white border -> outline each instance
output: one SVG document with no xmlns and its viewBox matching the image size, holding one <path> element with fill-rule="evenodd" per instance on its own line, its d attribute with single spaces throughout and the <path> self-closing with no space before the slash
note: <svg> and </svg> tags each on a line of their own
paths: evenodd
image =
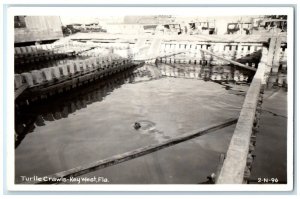
<svg viewBox="0 0 300 199">
<path fill-rule="evenodd" d="M 288 71 L 289 86 L 288 97 L 288 142 L 287 147 L 288 162 L 287 166 L 288 172 L 288 185 L 207 185 L 203 186 L 199 185 L 14 185 L 14 137 L 14 122 L 14 111 L 8 111 L 6 117 L 7 117 L 6 142 L 8 147 L 6 156 L 7 160 L 7 187 L 9 191 L 291 191 L 293 186 L 293 119 L 292 121 L 293 113 L 293 74 L 294 70 L 293 66 L 293 8 L 252 7 L 179 7 L 145 7 L 141 8 L 129 7 L 94 7 L 90 8 L 74 7 L 10 7 L 8 10 L 8 31 L 7 35 L 8 43 L 8 66 L 6 66 L 8 71 L 7 94 L 7 109 L 14 110 L 14 89 L 13 52 L 14 36 L 13 15 L 47 15 L 74 16 L 74 12 L 78 16 L 110 16 L 133 15 L 155 15 L 159 14 L 164 15 L 191 16 L 227 16 L 250 15 L 288 15 L 288 61 L 289 70 Z"/>
<path fill-rule="evenodd" d="M 135 15 L 139 16 L 144 15 L 165 15 L 188 16 L 228 16 L 269 15 L 277 15 L 292 14 L 292 8 L 276 7 L 210 7 L 150 7 L 144 6 L 146 7 L 45 7 L 14 7 L 8 8 L 9 15 L 12 14 L 16 15 L 19 14 L 27 15 L 44 16 L 56 15 L 59 16 L 114 16 Z"/>
</svg>

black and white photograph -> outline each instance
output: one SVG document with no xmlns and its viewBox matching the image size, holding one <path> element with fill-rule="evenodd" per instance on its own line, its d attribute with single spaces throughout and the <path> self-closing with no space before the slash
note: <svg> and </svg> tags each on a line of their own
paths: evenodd
<svg viewBox="0 0 300 199">
<path fill-rule="evenodd" d="M 143 185 L 142 190 L 156 190 L 150 186 L 172 185 L 179 190 L 226 190 L 225 186 L 232 190 L 252 190 L 287 191 L 293 188 L 293 56 L 293 12 L 288 9 L 255 9 L 245 8 L 187 8 L 183 11 L 179 8 L 106 8 L 116 11 L 103 13 L 95 8 L 65 8 L 61 7 L 44 12 L 35 8 L 23 12 L 17 9 L 8 14 L 8 25 L 12 30 L 7 43 L 12 47 L 11 60 L 13 71 L 13 112 L 12 131 L 8 134 L 11 165 L 8 176 L 14 190 L 42 190 L 73 187 L 104 190 L 117 185 Z"/>
</svg>

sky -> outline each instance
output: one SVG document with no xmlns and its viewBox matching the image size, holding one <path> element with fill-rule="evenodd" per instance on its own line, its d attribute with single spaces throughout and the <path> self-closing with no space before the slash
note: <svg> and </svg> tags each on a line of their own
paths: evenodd
<svg viewBox="0 0 300 199">
<path fill-rule="evenodd" d="M 77 23 L 81 24 L 96 23 L 104 24 L 109 23 L 123 23 L 124 21 L 124 16 L 101 16 L 97 17 L 69 16 L 60 16 L 63 25 L 65 25 Z M 252 17 L 259 17 L 257 16 L 223 16 L 211 17 L 187 16 L 183 17 L 181 16 L 177 16 L 177 21 L 182 21 L 180 20 L 189 21 L 199 21 L 204 20 L 204 21 L 209 19 L 212 20 L 214 19 L 218 21 L 226 20 L 227 21 L 237 22 L 239 20 L 248 21 Z M 143 17 L 141 16 L 136 16 L 139 17 Z"/>
<path fill-rule="evenodd" d="M 91 23 L 96 23 L 100 22 L 100 24 L 104 22 L 119 22 L 119 23 L 123 22 L 123 17 L 118 17 L 114 16 L 110 17 L 85 17 L 79 16 L 81 17 L 71 16 L 60 16 L 62 24 L 65 25 L 76 23 L 84 24 Z"/>
</svg>

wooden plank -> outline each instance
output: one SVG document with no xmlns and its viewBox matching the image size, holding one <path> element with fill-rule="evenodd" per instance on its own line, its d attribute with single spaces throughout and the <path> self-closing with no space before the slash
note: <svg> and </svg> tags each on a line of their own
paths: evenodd
<svg viewBox="0 0 300 199">
<path fill-rule="evenodd" d="M 216 55 L 216 54 L 206 50 L 202 49 L 199 50 L 202 51 L 213 56 L 218 58 L 229 62 L 237 66 L 253 71 L 256 71 L 256 69 L 240 63 L 229 59 L 223 57 L 219 55 Z"/>
<path fill-rule="evenodd" d="M 159 55 L 161 43 L 163 41 L 159 38 L 155 38 L 151 43 L 150 47 L 146 55 L 147 59 L 148 58 L 147 60 L 151 61 L 149 62 L 154 62 Z M 149 60 L 149 58 L 153 57 L 155 58 L 151 60 L 150 58 Z"/>
<path fill-rule="evenodd" d="M 148 145 L 148 146 L 136 149 L 122 154 L 116 155 L 106 159 L 96 161 L 86 165 L 77 167 L 51 175 L 47 176 L 46 175 L 47 179 L 58 179 L 74 177 L 82 175 L 101 169 L 114 165 L 133 159 L 143 156 L 174 145 L 209 133 L 236 123 L 238 118 L 233 119 L 231 118 L 220 123 L 211 125 L 203 128 L 199 129 L 193 131 L 165 141 L 157 144 Z M 49 181 L 45 182 L 35 182 L 37 184 L 54 184 L 58 181 L 52 182 L 54 181 Z M 34 183 L 32 182 L 28 182 L 28 184 Z"/>
<path fill-rule="evenodd" d="M 186 51 L 180 51 L 182 52 L 177 52 L 164 55 L 160 56 L 150 57 L 152 58 L 140 59 L 135 59 L 132 61 L 137 61 L 137 62 L 141 61 L 145 61 L 149 60 L 158 59 L 170 57 L 177 55 L 186 53 Z"/>
</svg>

